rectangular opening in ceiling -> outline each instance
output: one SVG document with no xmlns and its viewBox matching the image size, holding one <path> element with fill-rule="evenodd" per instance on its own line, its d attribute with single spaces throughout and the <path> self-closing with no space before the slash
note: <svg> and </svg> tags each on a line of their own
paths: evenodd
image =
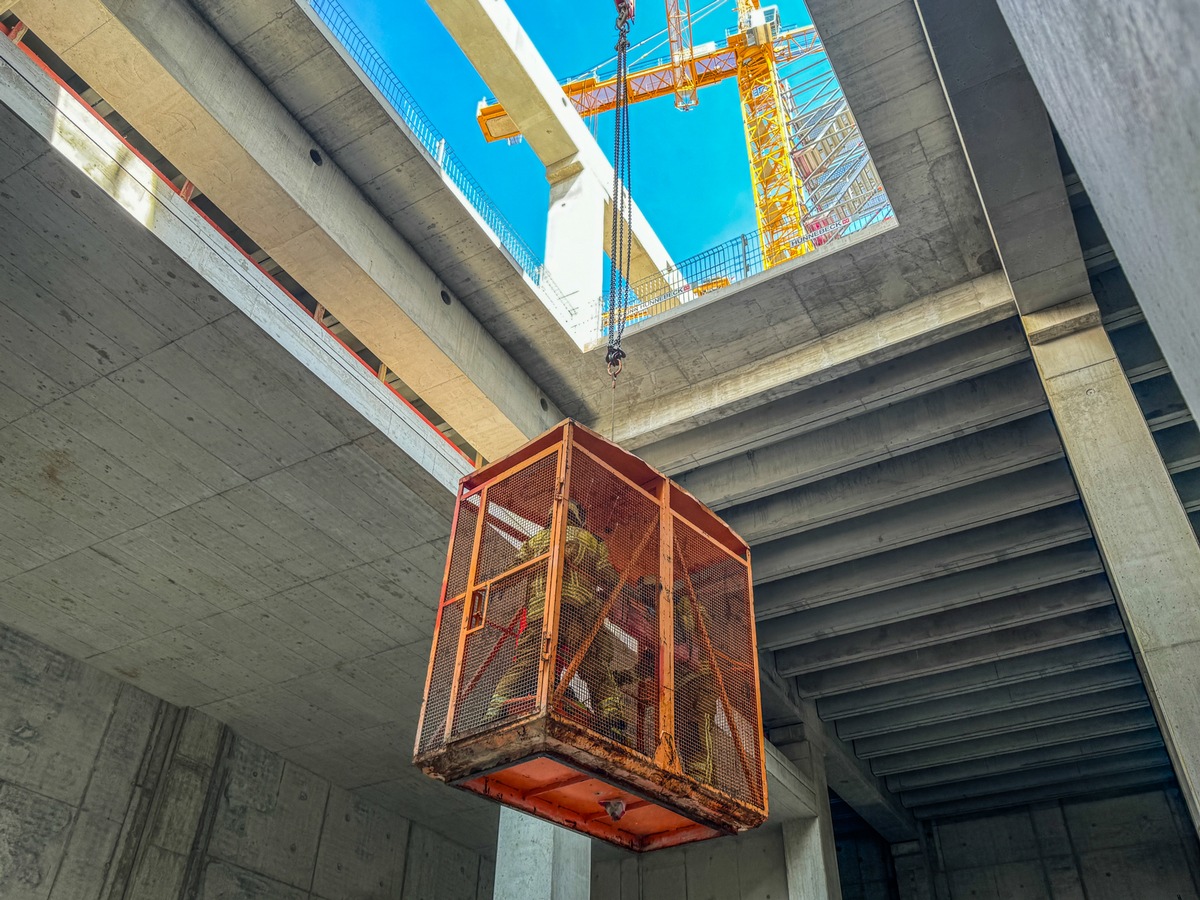
<svg viewBox="0 0 1200 900">
<path fill-rule="evenodd" d="M 804 0 L 787 0 L 760 8 L 757 2 L 694 2 L 679 22 L 671 19 L 672 5 L 645 0 L 639 6 L 628 82 L 633 109 L 634 139 L 681 177 L 658 177 L 644 158 L 633 196 L 658 234 L 644 246 L 653 264 L 640 266 L 633 278 L 628 324 L 635 325 L 702 299 L 711 303 L 733 286 L 778 267 L 796 265 L 895 226 L 894 211 Z M 369 38 L 338 0 L 307 0 L 311 8 L 391 106 L 435 167 L 454 185 L 553 309 L 577 277 L 549 266 L 529 246 L 539 244 L 546 227 L 544 207 L 526 209 L 534 187 L 515 197 L 508 188 L 529 161 L 527 152 L 477 147 L 479 133 L 463 129 L 461 110 L 439 114 L 439 122 L 462 151 L 460 156 L 417 103 L 419 99 L 457 105 L 452 88 L 461 80 L 488 81 L 487 65 L 467 43 L 488 43 L 488 36 L 465 38 L 446 15 L 442 21 L 480 73 L 456 73 L 467 61 L 445 55 L 440 44 L 437 83 L 427 86 L 419 50 L 409 45 L 402 57 L 386 30 Z M 611 52 L 608 31 L 581 41 L 553 14 L 518 20 L 502 9 L 520 35 L 517 66 L 526 66 L 533 81 L 546 65 L 533 45 L 539 45 L 558 67 L 589 64 L 583 74 L 560 80 L 563 105 L 570 103 L 592 130 L 592 145 L 575 154 L 586 168 L 609 150 L 616 64 L 582 58 Z M 506 110 L 503 98 L 481 103 L 476 119 L 486 141 L 527 142 L 540 159 L 535 179 L 550 168 L 537 134 L 525 135 L 520 117 Z M 606 327 L 600 298 L 579 301 L 581 332 L 563 322 L 581 346 L 593 346 Z M 522 101 L 522 109 L 541 130 L 557 110 Z M 682 262 L 650 247 L 660 239 L 666 249 L 683 248 Z M 717 165 L 708 157 L 717 143 L 729 145 Z M 489 195 L 512 198 L 503 212 Z M 699 133 L 693 126 L 704 115 L 714 117 Z M 562 61 L 577 42 L 583 56 Z M 579 248 L 601 260 L 604 248 Z M 670 97 L 680 109 L 697 109 L 685 116 L 671 108 Z M 567 31 L 546 32 L 552 19 Z M 396 69 L 414 80 L 406 87 Z"/>
</svg>

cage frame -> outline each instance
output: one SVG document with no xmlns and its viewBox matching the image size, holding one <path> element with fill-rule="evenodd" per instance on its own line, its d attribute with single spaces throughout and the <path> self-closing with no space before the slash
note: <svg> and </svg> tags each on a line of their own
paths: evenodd
<svg viewBox="0 0 1200 900">
<path fill-rule="evenodd" d="M 646 851 L 743 831 L 761 824 L 767 817 L 766 761 L 749 546 L 710 509 L 660 471 L 569 418 L 503 458 L 465 475 L 459 485 L 414 751 L 414 763 L 432 777 L 631 850 Z M 749 659 L 740 664 L 750 668 L 754 721 L 742 716 L 755 740 L 757 766 L 751 765 L 702 614 L 695 616 L 717 688 L 747 786 L 756 785 L 761 804 L 686 774 L 675 744 L 675 539 L 676 517 L 707 542 L 745 567 Z M 657 718 L 653 757 L 563 715 L 556 707 L 622 591 L 647 542 L 658 537 L 657 660 Z M 652 524 L 595 619 L 590 635 L 580 644 L 556 685 L 564 558 L 573 465 L 579 453 L 657 505 L 657 530 Z M 484 626 L 492 586 L 526 568 L 534 570 L 543 563 L 547 566 L 535 699 L 529 710 L 473 732 L 454 736 L 464 670 L 468 635 Z M 482 538 L 489 518 L 488 491 L 557 452 L 548 552 L 478 581 Z M 545 800 L 549 794 L 598 781 L 629 798 L 629 808 L 650 805 L 687 823 L 643 838 L 623 830 L 601 812 L 584 816 Z M 427 722 L 439 642 L 447 609 L 460 616 L 449 697 L 443 723 Z M 448 596 L 463 504 L 479 496 L 467 580 L 462 593 Z M 531 791 L 518 791 L 498 776 L 515 771 L 548 771 L 551 765 L 549 761 L 575 773 Z M 441 726 L 440 743 L 421 752 L 427 728 Z M 473 679 L 472 688 L 506 639 L 502 636 Z M 702 610 L 694 584 L 687 584 L 693 608 Z M 478 610 L 474 598 L 482 587 L 484 592 Z M 639 738 L 646 717 L 639 715 Z M 476 615 L 480 624 L 468 627 Z"/>
</svg>

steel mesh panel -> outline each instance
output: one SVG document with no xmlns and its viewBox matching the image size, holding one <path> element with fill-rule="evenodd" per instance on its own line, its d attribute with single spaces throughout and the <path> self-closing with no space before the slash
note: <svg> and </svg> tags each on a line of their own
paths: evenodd
<svg viewBox="0 0 1200 900">
<path fill-rule="evenodd" d="M 462 499 L 458 505 L 453 544 L 450 551 L 450 559 L 446 577 L 445 598 L 452 598 L 465 593 L 467 589 L 481 495 L 477 493 Z"/>
<path fill-rule="evenodd" d="M 436 642 L 433 652 L 433 660 L 424 714 L 422 721 L 418 754 L 443 746 L 452 682 L 457 655 L 463 608 L 463 597 L 456 600 L 442 607 L 436 632 Z"/>
<path fill-rule="evenodd" d="M 658 687 L 659 504 L 580 450 L 572 456 L 566 542 L 564 547 L 556 667 L 556 714 L 586 726 L 638 752 L 652 757 L 657 745 Z"/>
<path fill-rule="evenodd" d="M 481 534 L 475 583 L 480 585 L 509 570 L 519 563 L 525 542 L 549 525 L 556 485 L 558 452 L 543 458 L 489 486 L 488 491 L 486 520 Z"/>
<path fill-rule="evenodd" d="M 547 562 L 543 559 L 477 589 L 472 600 L 474 605 L 468 620 L 452 738 L 469 734 L 504 719 L 529 714 L 535 707 L 543 628 L 540 609 L 544 608 Z"/>
<path fill-rule="evenodd" d="M 736 798 L 759 805 L 763 802 L 755 673 L 756 662 L 752 642 L 748 567 L 677 517 L 674 522 L 675 678 L 676 745 L 685 773 Z"/>
</svg>

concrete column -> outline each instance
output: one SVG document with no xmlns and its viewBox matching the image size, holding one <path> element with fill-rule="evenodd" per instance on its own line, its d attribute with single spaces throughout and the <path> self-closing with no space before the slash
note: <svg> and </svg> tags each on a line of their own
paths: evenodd
<svg viewBox="0 0 1200 900">
<path fill-rule="evenodd" d="M 591 842 L 587 837 L 508 808 L 501 808 L 493 900 L 588 900 L 590 893 L 591 869 Z"/>
<path fill-rule="evenodd" d="M 933 873 L 920 841 L 910 841 L 891 845 L 898 892 L 900 900 L 936 900 L 937 896 Z"/>
<path fill-rule="evenodd" d="M 810 779 L 814 790 L 817 816 L 787 820 L 783 825 L 783 835 L 789 900 L 842 900 L 833 828 L 828 796 L 824 757 L 809 740 L 781 748 L 801 772 Z"/>
<path fill-rule="evenodd" d="M 585 169 L 560 178 L 551 184 L 546 240 L 545 265 L 573 311 L 571 332 L 584 321 L 594 325 L 599 314 L 599 300 L 602 291 L 606 249 L 604 237 L 607 194 L 593 172 Z"/>
<path fill-rule="evenodd" d="M 1200 821 L 1200 602 L 1200 547 L 1101 321 L 1094 297 L 1090 296 L 1023 317 L 1023 324 L 1129 634 L 1129 638 L 1194 823 Z"/>
<path fill-rule="evenodd" d="M 1191 189 L 1200 160 L 1200 142 L 1196 141 L 1195 123 L 1200 116 L 1200 59 L 1195 52 L 1200 36 L 1200 7 L 1192 0 L 1054 0 L 998 0 L 998 4 L 1028 69 L 1072 159 L 1161 348 L 1192 410 L 1200 409 L 1200 308 L 1195 302 L 1195 287 L 1200 281 L 1200 255 L 1195 252 L 1196 235 L 1200 230 L 1200 208 Z"/>
</svg>

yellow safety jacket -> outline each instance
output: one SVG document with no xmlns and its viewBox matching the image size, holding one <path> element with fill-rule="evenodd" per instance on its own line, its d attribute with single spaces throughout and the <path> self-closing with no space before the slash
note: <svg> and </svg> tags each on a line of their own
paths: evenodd
<svg viewBox="0 0 1200 900">
<path fill-rule="evenodd" d="M 564 549 L 564 570 L 561 595 L 563 604 L 578 609 L 600 600 L 598 589 L 615 583 L 616 573 L 609 560 L 607 549 L 603 541 L 584 528 L 568 524 Z M 540 620 L 543 616 L 546 590 L 545 570 L 540 570 L 529 584 L 528 620 Z M 521 549 L 520 556 L 523 562 L 548 553 L 551 541 L 551 529 L 544 529 L 528 539 Z"/>
</svg>

